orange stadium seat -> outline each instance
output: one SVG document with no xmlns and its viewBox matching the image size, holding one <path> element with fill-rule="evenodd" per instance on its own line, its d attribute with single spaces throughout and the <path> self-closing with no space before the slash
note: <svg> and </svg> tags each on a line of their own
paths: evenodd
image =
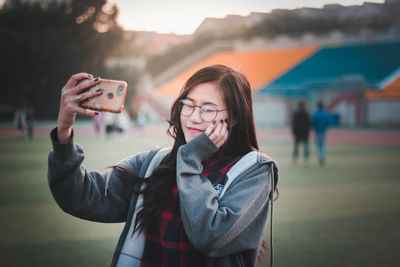
<svg viewBox="0 0 400 267">
<path fill-rule="evenodd" d="M 231 66 L 243 72 L 248 78 L 251 84 L 253 91 L 256 91 L 280 76 L 296 65 L 303 61 L 318 50 L 318 47 L 314 46 L 308 46 L 286 49 L 280 49 L 250 52 L 222 52 L 216 53 L 207 58 L 178 75 L 158 88 L 156 94 L 159 96 L 177 96 L 179 93 L 184 83 L 194 72 L 203 67 L 214 64 L 222 64 Z"/>
<path fill-rule="evenodd" d="M 394 99 L 392 98 L 400 99 L 400 74 L 398 74 L 396 78 L 392 81 L 390 82 L 379 91 L 370 91 L 366 92 L 366 98 L 370 100 L 381 99 Z"/>
</svg>

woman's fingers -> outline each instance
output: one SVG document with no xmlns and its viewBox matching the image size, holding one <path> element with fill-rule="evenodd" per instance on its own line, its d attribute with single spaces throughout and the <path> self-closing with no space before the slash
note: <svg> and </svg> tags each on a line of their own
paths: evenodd
<svg viewBox="0 0 400 267">
<path fill-rule="evenodd" d="M 100 95 L 103 93 L 101 89 L 94 91 L 88 91 L 81 94 L 75 95 L 69 95 L 64 97 L 61 106 L 62 110 L 67 109 L 65 110 L 70 112 L 68 113 L 75 112 L 76 112 L 76 107 L 78 107 L 81 102 L 86 100 Z"/>
<path fill-rule="evenodd" d="M 93 80 L 89 79 L 89 74 L 85 73 L 79 73 L 79 74 L 72 75 L 70 79 L 62 89 L 61 94 L 61 108 L 63 104 L 67 100 L 72 96 L 76 97 L 84 88 L 88 88 L 89 87 L 93 84 L 98 83 Z M 80 82 L 82 79 L 86 79 L 86 81 Z"/>
<path fill-rule="evenodd" d="M 220 132 L 221 127 L 221 123 L 219 122 L 214 122 L 212 126 L 210 127 L 212 128 L 210 133 L 208 135 L 211 140 L 215 143 L 216 143 L 218 137 Z"/>
<path fill-rule="evenodd" d="M 71 88 L 75 86 L 83 79 L 88 78 L 86 79 L 90 79 L 94 77 L 90 74 L 86 73 L 81 72 L 83 73 L 78 73 L 71 76 L 69 80 L 67 82 L 65 86 L 67 88 Z"/>
<path fill-rule="evenodd" d="M 77 84 L 71 91 L 71 94 L 75 94 L 77 95 L 81 93 L 83 91 L 88 88 L 90 88 L 94 86 L 100 82 L 100 78 L 97 78 L 93 79 L 86 79 Z"/>
<path fill-rule="evenodd" d="M 102 90 L 100 88 L 94 91 L 88 91 L 81 93 L 85 89 L 94 86 L 100 82 L 100 78 L 92 79 L 87 78 L 89 74 L 84 73 L 80 73 L 72 76 L 70 80 L 68 81 L 66 86 L 62 90 L 62 94 L 61 98 L 60 111 L 64 110 L 68 113 L 72 113 L 76 112 L 76 107 L 78 107 L 80 102 L 88 99 L 102 94 Z M 79 81 L 82 77 L 86 80 L 79 83 L 74 87 L 70 88 L 67 84 L 73 84 L 74 81 Z"/>
<path fill-rule="evenodd" d="M 62 90 L 61 97 L 60 107 L 58 121 L 58 126 L 66 129 L 71 128 L 75 120 L 75 116 L 77 112 L 82 114 L 91 116 L 95 115 L 93 111 L 85 111 L 79 106 L 80 102 L 81 102 L 92 97 L 100 95 L 102 92 L 101 90 L 93 91 L 81 92 L 86 88 L 91 87 L 98 83 L 100 79 L 93 79 L 92 75 L 85 73 L 79 73 L 71 76 L 71 77 Z M 87 79 L 86 80 L 82 82 L 83 79 Z"/>
<path fill-rule="evenodd" d="M 86 89 L 94 86 L 100 82 L 100 78 L 93 79 L 93 76 L 89 74 L 85 73 L 80 73 L 72 76 L 71 77 L 62 90 L 62 94 L 61 98 L 62 102 L 65 98 L 69 98 L 69 96 L 79 95 L 82 91 Z"/>
<path fill-rule="evenodd" d="M 264 263 L 264 259 L 267 253 L 269 253 L 270 248 L 268 244 L 265 240 L 263 240 L 261 246 L 260 250 L 259 251 L 257 259 L 258 263 L 262 264 Z"/>
<path fill-rule="evenodd" d="M 71 122 L 71 124 L 73 124 L 74 118 L 76 114 L 77 113 L 78 113 L 89 116 L 93 116 L 98 115 L 98 112 L 84 108 L 82 108 L 79 104 L 77 97 L 75 96 L 76 97 L 71 97 L 71 98 L 68 102 L 65 109 L 66 113 L 68 113 L 66 114 L 61 113 L 60 115 L 64 115 L 61 118 L 62 119 L 66 120 L 64 121 L 69 121 L 70 116 L 66 115 L 69 114 L 72 115 L 73 120 L 69 122 Z M 60 116 L 59 117 L 60 120 Z"/>
<path fill-rule="evenodd" d="M 222 138 L 219 143 L 218 145 L 221 146 L 225 143 L 226 143 L 227 140 L 229 136 L 228 126 L 226 122 L 224 120 L 223 124 L 220 134 L 221 137 L 222 135 Z"/>
<path fill-rule="evenodd" d="M 223 142 L 224 136 L 221 134 L 222 130 L 223 125 L 220 130 L 219 128 L 219 133 L 220 134 L 216 135 L 214 142 L 215 143 L 217 147 L 221 147 L 223 144 Z M 220 123 L 221 126 L 224 123 Z"/>
<path fill-rule="evenodd" d="M 261 251 L 260 249 L 260 253 L 259 251 L 257 258 L 257 262 L 260 264 L 264 264 L 264 255 Z"/>
<path fill-rule="evenodd" d="M 76 112 L 87 116 L 91 116 L 91 117 L 99 115 L 99 112 L 92 110 L 86 109 L 78 106 L 76 109 Z"/>
<path fill-rule="evenodd" d="M 205 132 L 207 135 L 207 136 L 211 137 L 209 136 L 214 133 L 216 128 L 218 125 L 217 121 L 213 121 L 213 123 L 207 128 Z"/>
<path fill-rule="evenodd" d="M 221 147 L 227 140 L 229 136 L 229 133 L 227 127 L 227 123 L 224 121 L 222 120 L 213 125 L 208 128 L 207 127 L 206 133 L 209 137 L 214 143 L 217 147 Z"/>
<path fill-rule="evenodd" d="M 264 240 L 262 242 L 262 248 L 263 248 L 265 252 L 269 253 L 270 247 L 268 243 Z"/>
<path fill-rule="evenodd" d="M 205 131 L 205 134 L 208 136 L 210 136 L 213 131 L 215 128 L 215 124 L 211 124 Z"/>
<path fill-rule="evenodd" d="M 75 100 L 77 100 L 77 102 L 81 102 L 94 97 L 97 96 L 101 95 L 103 93 L 101 89 L 100 88 L 94 91 L 90 91 L 86 92 L 80 94 L 75 97 Z"/>
<path fill-rule="evenodd" d="M 87 73 L 79 73 L 71 76 L 61 91 L 61 99 L 60 106 L 57 123 L 58 131 L 58 138 L 61 143 L 67 141 L 71 134 L 73 124 L 74 124 L 76 113 L 78 113 L 89 116 L 94 116 L 99 114 L 98 112 L 91 110 L 85 109 L 79 106 L 80 102 L 93 96 L 101 94 L 101 92 L 87 92 L 80 94 L 83 89 L 88 88 L 94 85 L 99 82 L 99 79 L 93 79 L 93 76 Z M 87 81 L 82 82 L 85 78 Z"/>
</svg>

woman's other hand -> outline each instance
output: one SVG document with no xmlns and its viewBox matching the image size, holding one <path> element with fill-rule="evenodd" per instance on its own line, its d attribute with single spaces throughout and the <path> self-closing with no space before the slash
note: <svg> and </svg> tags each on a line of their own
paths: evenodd
<svg viewBox="0 0 400 267">
<path fill-rule="evenodd" d="M 223 120 L 221 120 L 218 122 L 214 121 L 206 130 L 205 132 L 207 135 L 215 145 L 219 148 L 228 140 L 229 134 L 227 122 Z"/>
<path fill-rule="evenodd" d="M 260 249 L 258 254 L 257 261 L 260 264 L 264 264 L 264 261 L 266 256 L 270 251 L 270 247 L 266 241 L 264 239 L 262 242 L 262 245 Z"/>
<path fill-rule="evenodd" d="M 71 77 L 62 89 L 61 96 L 60 106 L 57 124 L 58 130 L 58 141 L 62 143 L 67 141 L 71 135 L 72 127 L 77 113 L 89 116 L 95 116 L 99 114 L 98 112 L 80 107 L 79 103 L 85 100 L 101 94 L 101 90 L 95 91 L 91 91 L 83 92 L 84 90 L 97 84 L 101 81 L 99 78 L 94 79 L 92 75 L 85 73 L 79 73 L 71 76 Z"/>
</svg>

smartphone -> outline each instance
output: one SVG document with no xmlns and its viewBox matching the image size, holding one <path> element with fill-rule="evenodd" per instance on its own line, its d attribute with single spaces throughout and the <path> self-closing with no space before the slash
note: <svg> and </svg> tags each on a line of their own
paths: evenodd
<svg viewBox="0 0 400 267">
<path fill-rule="evenodd" d="M 103 93 L 101 95 L 82 101 L 80 104 L 81 107 L 98 111 L 102 111 L 115 113 L 119 113 L 123 110 L 126 94 L 127 88 L 127 84 L 125 81 L 104 79 L 100 79 L 100 82 L 96 85 L 88 89 L 90 91 L 96 91 L 97 89 L 101 89 Z"/>
</svg>

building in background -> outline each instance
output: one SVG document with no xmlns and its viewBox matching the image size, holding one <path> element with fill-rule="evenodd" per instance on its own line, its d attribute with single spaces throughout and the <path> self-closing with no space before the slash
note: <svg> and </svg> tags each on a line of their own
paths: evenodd
<svg viewBox="0 0 400 267">
<path fill-rule="evenodd" d="M 399 87 L 398 89 L 400 66 L 400 41 L 368 44 L 321 47 L 311 46 L 282 49 L 274 49 L 251 52 L 241 52 L 231 51 L 214 53 L 181 72 L 157 88 L 157 96 L 170 104 L 178 95 L 182 85 L 196 70 L 211 64 L 225 64 L 241 70 L 250 80 L 254 93 L 254 111 L 256 124 L 263 126 L 284 126 L 290 122 L 290 115 L 295 104 L 300 100 L 306 101 L 309 107 L 314 107 L 318 100 L 323 100 L 326 105 L 328 111 L 335 115 L 335 123 L 347 126 L 374 125 L 400 125 L 400 119 L 398 111 L 400 107 Z"/>
</svg>

